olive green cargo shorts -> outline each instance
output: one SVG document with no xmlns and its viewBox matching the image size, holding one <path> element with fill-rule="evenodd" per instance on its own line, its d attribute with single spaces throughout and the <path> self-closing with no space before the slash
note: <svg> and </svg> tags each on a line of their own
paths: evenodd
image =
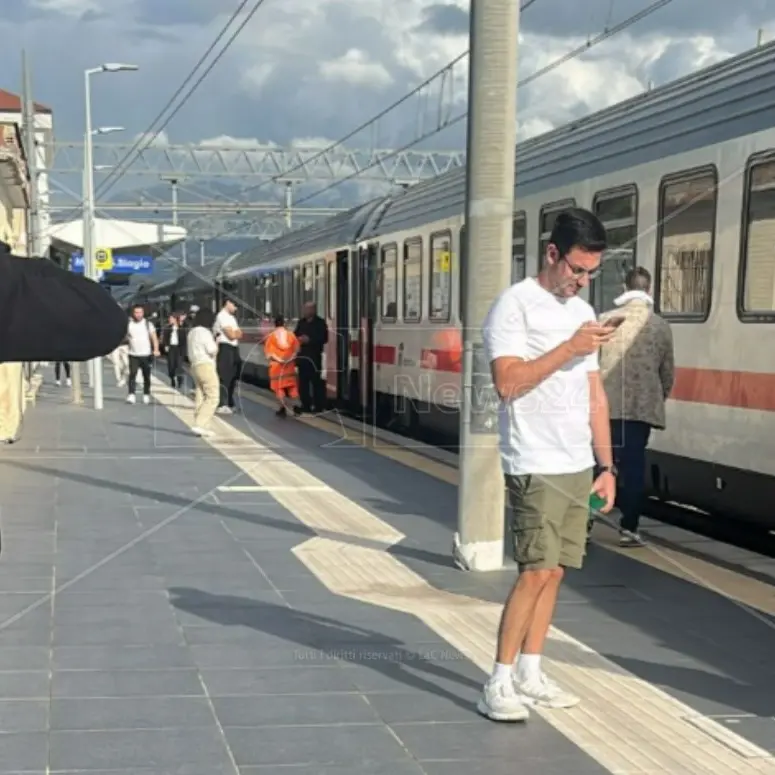
<svg viewBox="0 0 775 775">
<path fill-rule="evenodd" d="M 586 551 L 587 526 L 589 514 L 589 499 L 593 478 L 593 470 L 589 469 L 578 473 L 553 475 L 505 475 L 512 515 L 511 523 L 514 557 L 521 570 L 553 569 L 558 567 L 581 568 Z"/>
</svg>

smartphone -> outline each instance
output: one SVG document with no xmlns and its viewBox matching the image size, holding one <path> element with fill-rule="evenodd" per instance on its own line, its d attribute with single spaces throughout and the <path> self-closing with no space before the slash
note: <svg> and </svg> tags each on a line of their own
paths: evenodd
<svg viewBox="0 0 775 775">
<path fill-rule="evenodd" d="M 615 329 L 622 325 L 625 321 L 625 317 L 613 317 L 603 322 L 602 324 L 604 327 L 611 328 Z"/>
</svg>

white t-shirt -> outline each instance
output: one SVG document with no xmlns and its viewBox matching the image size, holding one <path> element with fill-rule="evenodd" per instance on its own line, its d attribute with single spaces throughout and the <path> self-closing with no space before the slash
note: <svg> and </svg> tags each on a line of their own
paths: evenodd
<svg viewBox="0 0 775 775">
<path fill-rule="evenodd" d="M 239 327 L 235 317 L 225 309 L 222 309 L 216 316 L 213 332 L 216 338 L 216 342 L 231 345 L 237 347 L 239 343 L 238 340 L 230 340 L 223 331 L 224 328 L 229 328 L 238 329 Z"/>
<path fill-rule="evenodd" d="M 153 348 L 150 336 L 151 331 L 155 333 L 155 329 L 152 323 L 145 319 L 138 321 L 130 319 L 128 326 L 129 354 L 133 356 L 142 357 L 151 356 Z"/>
<path fill-rule="evenodd" d="M 218 348 L 212 333 L 210 330 L 202 326 L 196 326 L 190 332 L 187 340 L 188 350 L 188 357 L 192 367 L 204 363 L 214 363 Z"/>
<path fill-rule="evenodd" d="M 590 421 L 588 373 L 599 369 L 597 353 L 576 357 L 529 392 L 514 400 L 501 402 L 499 414 L 500 449 L 504 473 L 512 475 L 577 473 L 594 466 Z M 484 323 L 484 343 L 489 363 L 500 357 L 516 357 L 533 360 L 567 341 L 582 324 L 596 319 L 593 307 L 578 297 L 562 299 L 543 289 L 534 278 L 527 278 L 504 291 L 493 304 Z"/>
</svg>

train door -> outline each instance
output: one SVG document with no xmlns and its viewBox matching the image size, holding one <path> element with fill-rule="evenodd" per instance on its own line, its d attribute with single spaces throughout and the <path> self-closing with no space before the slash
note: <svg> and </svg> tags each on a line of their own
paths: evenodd
<svg viewBox="0 0 775 775">
<path fill-rule="evenodd" d="M 336 398 L 339 403 L 346 402 L 348 398 L 348 387 L 350 354 L 349 311 L 349 255 L 347 251 L 342 251 L 337 254 L 336 261 Z"/>
<path fill-rule="evenodd" d="M 365 415 L 373 418 L 375 409 L 374 400 L 375 396 L 374 385 L 374 355 L 375 351 L 374 330 L 376 315 L 376 286 L 378 251 L 378 245 L 374 243 L 360 249 L 359 260 L 359 295 L 360 335 L 359 355 L 360 403 Z"/>
</svg>

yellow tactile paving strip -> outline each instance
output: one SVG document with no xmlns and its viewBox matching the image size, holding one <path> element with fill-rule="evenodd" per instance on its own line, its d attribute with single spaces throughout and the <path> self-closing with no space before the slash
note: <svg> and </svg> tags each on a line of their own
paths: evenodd
<svg viewBox="0 0 775 775">
<path fill-rule="evenodd" d="M 618 546 L 614 531 L 596 530 L 592 540 L 606 549 L 620 554 L 686 581 L 697 584 L 753 609 L 775 616 L 775 587 L 719 566 L 713 563 L 671 548 L 661 547 L 657 550 L 649 548 L 623 549 Z M 459 482 L 457 469 L 406 449 L 391 445 L 369 434 L 361 433 L 320 417 L 302 417 L 301 421 L 319 430 L 334 435 L 347 434 L 347 440 L 413 469 L 456 486 Z M 257 391 L 242 386 L 242 397 L 263 406 L 272 406 L 272 402 Z"/>
<path fill-rule="evenodd" d="M 775 775 L 775 760 L 769 754 L 621 668 L 554 627 L 545 659 L 547 673 L 583 697 L 582 705 L 567 711 L 540 711 L 543 718 L 614 775 L 721 775 Z M 296 546 L 292 552 L 334 593 L 381 607 L 412 614 L 488 673 L 492 665 L 500 606 L 437 589 L 384 550 L 403 539 L 403 535 L 341 494 L 329 494 L 337 500 L 321 506 L 321 499 L 330 493 L 318 493 L 313 497 L 281 491 L 275 499 L 312 530 L 337 533 L 344 541 L 318 536 Z M 293 483 L 316 485 L 323 483 L 227 423 L 218 423 L 218 437 L 207 442 L 247 473 L 259 487 Z M 192 419 L 191 402 L 157 382 L 156 399 L 190 427 Z M 384 544 L 382 550 L 347 543 L 345 536 L 362 537 Z M 244 450 L 250 445 L 256 452 L 255 463 L 244 459 Z"/>
</svg>

